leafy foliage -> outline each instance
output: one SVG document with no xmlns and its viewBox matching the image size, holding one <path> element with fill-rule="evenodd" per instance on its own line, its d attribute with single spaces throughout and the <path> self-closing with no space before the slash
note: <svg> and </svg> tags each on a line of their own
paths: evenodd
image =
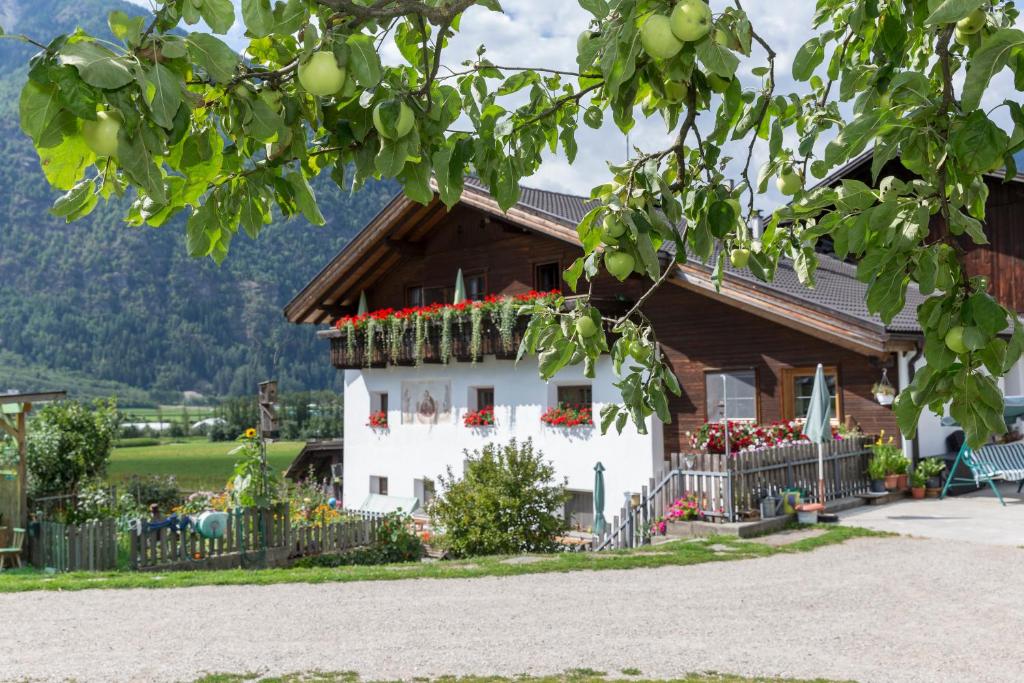
<svg viewBox="0 0 1024 683">
<path fill-rule="evenodd" d="M 97 400 L 91 407 L 78 401 L 64 401 L 43 406 L 29 423 L 27 450 L 28 492 L 34 497 L 75 493 L 80 482 L 104 476 L 117 432 L 117 410 L 114 402 Z"/>
<path fill-rule="evenodd" d="M 813 37 L 795 55 L 792 72 L 801 92 L 777 92 L 776 53 L 736 0 L 714 15 L 702 0 L 580 0 L 593 18 L 578 43 L 578 71 L 494 65 L 481 47 L 474 61 L 441 71 L 443 50 L 470 5 L 501 11 L 497 0 L 402 1 L 296 0 L 244 3 L 241 19 L 250 40 L 243 59 L 218 37 L 239 20 L 227 0 L 163 0 L 152 19 L 110 14 L 108 24 L 117 41 L 101 41 L 81 29 L 39 44 L 20 98 L 22 129 L 34 142 L 50 185 L 65 191 L 53 211 L 70 221 L 88 215 L 109 198 L 135 190 L 126 220 L 157 227 L 184 215 L 187 252 L 222 262 L 239 230 L 254 237 L 271 221 L 272 209 L 319 224 L 323 219 L 311 179 L 328 174 L 340 187 L 361 188 L 370 178 L 395 178 L 410 198 L 426 203 L 436 192 L 449 207 L 459 199 L 467 172 L 477 173 L 504 209 L 517 201 L 520 179 L 536 172 L 546 151 L 576 157 L 579 124 L 597 128 L 609 113 L 619 130 L 630 131 L 637 115 L 662 117 L 676 137 L 663 151 L 639 151 L 627 164 L 610 167 L 611 180 L 592 191 L 599 203 L 577 226 L 584 253 L 564 274 L 574 289 L 604 268 L 618 279 L 647 278 L 652 292 L 675 270 L 658 260 L 659 247 L 672 246 L 677 262 L 693 257 L 715 264 L 714 279 L 721 285 L 725 255 L 770 281 L 781 259 L 790 259 L 803 283 L 813 286 L 818 241 L 828 236 L 841 256 L 858 260 L 869 309 L 887 321 L 903 308 L 910 283 L 935 296 L 920 308 L 927 364 L 895 406 L 902 429 L 911 434 L 922 409 L 949 406 L 974 446 L 1003 427 L 997 378 L 1016 362 L 1024 345 L 1024 328 L 987 293 L 987 282 L 965 277 L 962 239 L 984 244 L 985 173 L 1003 165 L 1015 173 L 1013 153 L 1024 147 L 1024 108 L 1011 98 L 1001 102 L 1014 126 L 1005 132 L 981 105 L 995 75 L 1009 68 L 1024 88 L 1024 33 L 1014 27 L 1019 12 L 1008 0 L 817 0 Z M 606 321 L 620 337 L 609 350 L 604 336 L 572 332 L 580 315 L 601 323 L 600 312 L 586 305 L 570 314 L 537 304 L 523 350 L 538 355 L 545 379 L 568 365 L 583 364 L 588 375 L 601 352 L 612 352 L 624 405 L 608 407 L 601 417 L 603 429 L 656 416 L 668 421 L 667 395 L 679 391 L 641 308 L 649 292 L 627 314 Z M 872 185 L 854 179 L 807 190 L 808 178 L 824 178 L 873 144 Z M 746 227 L 771 177 L 792 203 L 774 212 L 758 240 Z M 747 149 L 737 183 L 728 182 L 726 145 Z M 916 178 L 879 177 L 886 163 L 897 159 Z M 376 51 L 392 39 L 403 61 L 385 65 Z M 677 26 L 678 9 L 708 17 L 700 26 Z M 750 165 L 759 144 L 769 158 L 753 178 Z M 761 83 L 746 89 L 737 75 L 747 68 Z M 180 32 L 203 19 L 213 32 Z"/>
<path fill-rule="evenodd" d="M 412 530 L 412 521 L 408 515 L 397 513 L 390 513 L 379 520 L 373 544 L 367 547 L 357 548 L 342 553 L 304 557 L 295 562 L 295 567 L 331 567 L 361 565 L 375 565 L 419 560 L 423 555 L 423 545 L 419 538 Z"/>
<path fill-rule="evenodd" d="M 532 440 L 518 442 L 514 439 L 505 445 L 489 444 L 471 454 L 467 451 L 464 473 L 459 477 L 451 468 L 440 479 L 442 491 L 429 508 L 433 524 L 444 531 L 441 541 L 455 556 L 466 556 L 545 551 L 556 549 L 555 537 L 566 529 L 566 522 L 559 512 L 567 499 L 565 484 L 555 481 L 555 468 L 543 459 L 542 452 L 534 450 Z"/>
</svg>

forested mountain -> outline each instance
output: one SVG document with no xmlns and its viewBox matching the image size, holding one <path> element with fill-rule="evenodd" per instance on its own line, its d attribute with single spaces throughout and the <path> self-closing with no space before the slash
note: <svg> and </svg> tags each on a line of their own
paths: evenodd
<svg viewBox="0 0 1024 683">
<path fill-rule="evenodd" d="M 194 390 L 217 395 L 252 393 L 257 381 L 276 375 L 285 390 L 337 387 L 337 378 L 327 362 L 327 350 L 308 327 L 291 326 L 282 317 L 281 308 L 396 191 L 396 186 L 378 182 L 351 196 L 328 181 L 315 184 L 328 225 L 319 229 L 297 219 L 268 226 L 257 242 L 237 236 L 226 261 L 219 267 L 209 260 L 193 260 L 185 253 L 183 216 L 158 229 L 128 227 L 121 220 L 123 204 L 100 205 L 89 217 L 68 225 L 47 213 L 56 194 L 45 183 L 35 151 L 18 126 L 18 99 L 28 61 L 35 49 L 7 39 L 0 41 L 0 320 L 0 388 L 41 389 L 54 383 L 54 371 L 74 371 L 64 379 L 76 389 L 76 376 L 118 382 L 169 397 L 170 392 Z M 138 14 L 144 9 L 116 0 L 0 0 L 0 24 L 6 33 L 23 33 L 43 42 L 80 24 L 93 32 L 105 31 L 107 13 L 115 8 Z M 35 375 L 44 386 L 24 386 Z M 31 368 L 48 370 L 33 375 Z"/>
</svg>

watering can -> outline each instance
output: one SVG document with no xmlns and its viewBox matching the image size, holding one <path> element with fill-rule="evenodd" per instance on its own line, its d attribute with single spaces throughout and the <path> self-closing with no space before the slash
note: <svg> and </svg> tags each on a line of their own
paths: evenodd
<svg viewBox="0 0 1024 683">
<path fill-rule="evenodd" d="M 788 489 L 782 492 L 782 503 L 783 513 L 788 515 L 796 513 L 796 507 L 801 504 L 802 500 L 801 494 L 798 489 Z"/>
<path fill-rule="evenodd" d="M 225 512 L 211 511 L 206 511 L 199 514 L 194 521 L 194 526 L 196 530 L 203 538 L 210 539 L 215 539 L 222 538 L 225 533 L 229 515 Z"/>
<path fill-rule="evenodd" d="M 781 502 L 780 498 L 771 495 L 767 495 L 760 501 L 760 513 L 762 518 L 765 519 L 775 517 L 778 513 L 778 509 Z"/>
</svg>

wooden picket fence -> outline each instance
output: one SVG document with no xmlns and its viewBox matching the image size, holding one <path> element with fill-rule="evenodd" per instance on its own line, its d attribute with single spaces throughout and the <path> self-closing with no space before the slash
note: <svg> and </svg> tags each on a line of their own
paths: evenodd
<svg viewBox="0 0 1024 683">
<path fill-rule="evenodd" d="M 51 569 L 61 572 L 72 571 L 102 571 L 116 569 L 118 543 L 116 521 L 111 518 L 74 525 L 48 521 L 33 522 L 29 528 L 29 562 L 36 567 Z"/>
<path fill-rule="evenodd" d="M 825 447 L 823 460 L 824 466 L 825 501 L 819 501 L 818 445 L 809 442 L 744 452 L 732 462 L 733 482 L 734 517 L 738 517 L 758 509 L 760 499 L 766 495 L 778 496 L 785 489 L 801 489 L 805 494 L 805 499 L 815 502 L 827 502 L 868 492 L 870 484 L 866 471 L 871 455 L 870 445 L 872 440 L 869 436 L 829 442 Z"/>
<path fill-rule="evenodd" d="M 217 569 L 238 567 L 253 568 L 282 565 L 290 559 L 314 554 L 335 553 L 373 542 L 377 521 L 367 517 L 322 525 L 292 526 L 288 503 L 283 503 L 267 508 L 251 508 L 229 511 L 225 533 L 221 538 L 213 539 L 204 538 L 191 526 L 183 530 L 169 528 L 149 529 L 141 524 L 131 532 L 130 549 L 130 564 L 137 570 Z"/>
<path fill-rule="evenodd" d="M 633 547 L 649 543 L 652 525 L 665 514 L 675 501 L 690 494 L 696 498 L 706 521 L 735 522 L 758 508 L 761 497 L 796 488 L 807 492 L 807 500 L 818 501 L 818 446 L 809 442 L 743 452 L 733 455 L 703 453 L 697 454 L 674 454 L 641 491 L 638 505 L 624 505 L 592 547 L 597 550 Z M 867 491 L 870 483 L 866 474 L 871 438 L 863 437 L 830 442 L 824 446 L 826 501 L 855 495 Z"/>
</svg>

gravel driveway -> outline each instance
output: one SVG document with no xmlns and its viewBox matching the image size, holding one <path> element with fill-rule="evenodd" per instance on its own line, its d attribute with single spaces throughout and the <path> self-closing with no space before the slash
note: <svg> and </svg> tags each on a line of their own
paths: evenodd
<svg viewBox="0 0 1024 683">
<path fill-rule="evenodd" d="M 882 681 L 1019 681 L 1024 650 L 1024 549 L 904 538 L 867 538 L 802 554 L 695 566 L 455 580 L 408 580 L 364 583 L 45 592 L 0 595 L 0 680 L 188 681 L 205 672 L 356 671 L 371 679 L 458 674 L 558 673 L 578 666 L 616 673 L 634 666 L 650 677 L 668 677 L 696 671 Z M 971 576 L 985 590 L 967 597 Z M 951 605 L 951 594 L 967 598 Z"/>
</svg>

